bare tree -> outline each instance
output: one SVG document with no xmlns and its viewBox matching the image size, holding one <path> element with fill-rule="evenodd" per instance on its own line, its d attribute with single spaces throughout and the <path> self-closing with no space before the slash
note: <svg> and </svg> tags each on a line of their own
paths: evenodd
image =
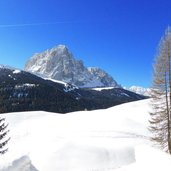
<svg viewBox="0 0 171 171">
<path fill-rule="evenodd" d="M 163 149 L 171 154 L 171 102 L 171 31 L 170 27 L 166 30 L 165 34 L 161 40 L 159 45 L 158 54 L 155 61 L 154 70 L 153 86 L 152 95 L 152 102 L 153 112 L 149 114 L 151 114 L 150 125 L 150 129 L 153 134 L 152 140 L 153 140 Z"/>
</svg>

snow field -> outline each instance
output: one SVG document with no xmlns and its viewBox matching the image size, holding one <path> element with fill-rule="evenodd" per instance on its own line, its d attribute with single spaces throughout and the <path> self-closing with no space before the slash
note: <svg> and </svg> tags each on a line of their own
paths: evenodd
<svg viewBox="0 0 171 171">
<path fill-rule="evenodd" d="M 103 110 L 89 111 L 75 112 L 63 115 L 59 114 L 44 112 L 27 112 L 4 114 L 9 125 L 11 139 L 8 145 L 9 149 L 9 152 L 0 157 L 0 171 L 20 171 L 22 167 L 22 171 L 57 171 L 111 171 L 116 170 L 129 171 L 140 170 L 139 166 L 145 170 L 148 170 L 147 166 L 156 162 L 152 161 L 153 155 L 154 154 L 156 158 L 159 154 L 148 147 L 151 144 L 149 140 L 150 134 L 147 129 L 148 125 L 150 107 L 149 104 L 149 100 L 143 100 L 124 104 Z M 165 165 L 169 167 L 169 162 Z M 161 167 L 156 166 L 156 170 Z M 146 144 L 148 146 L 139 146 Z M 166 157 L 168 161 L 171 159 Z"/>
</svg>

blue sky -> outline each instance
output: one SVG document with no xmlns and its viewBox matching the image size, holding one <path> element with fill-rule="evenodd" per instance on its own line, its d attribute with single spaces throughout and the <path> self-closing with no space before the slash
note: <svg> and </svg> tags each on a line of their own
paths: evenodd
<svg viewBox="0 0 171 171">
<path fill-rule="evenodd" d="M 26 62 L 34 53 L 43 51 L 59 44 L 63 44 L 67 45 L 77 59 L 82 59 L 86 66 L 98 66 L 105 70 L 117 80 L 117 82 L 124 86 L 138 85 L 146 87 L 151 86 L 152 76 L 152 66 L 157 49 L 158 44 L 167 26 L 171 24 L 171 1 L 167 0 L 87 0 L 32 0 L 0 0 L 0 63 L 23 69 Z"/>
</svg>

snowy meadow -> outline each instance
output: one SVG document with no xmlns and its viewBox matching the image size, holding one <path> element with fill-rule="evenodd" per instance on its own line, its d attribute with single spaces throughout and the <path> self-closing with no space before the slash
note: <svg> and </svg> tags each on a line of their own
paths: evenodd
<svg viewBox="0 0 171 171">
<path fill-rule="evenodd" d="M 4 114 L 6 120 L 9 124 L 10 134 L 11 139 L 8 145 L 9 151 L 0 158 L 0 171 L 46 171 L 48 170 L 53 171 L 59 170 L 60 171 L 106 171 L 119 170 L 124 171 L 131 170 L 146 170 L 155 164 L 155 170 L 160 170 L 164 167 L 162 161 L 164 162 L 166 167 L 165 171 L 171 168 L 170 156 L 151 147 L 150 136 L 148 129 L 148 125 L 150 106 L 150 100 L 148 99 L 124 104 L 103 110 L 77 112 L 69 113 L 64 115 L 60 114 L 43 112 L 25 112 Z M 162 162 L 156 162 L 156 160 L 160 160 Z"/>
</svg>

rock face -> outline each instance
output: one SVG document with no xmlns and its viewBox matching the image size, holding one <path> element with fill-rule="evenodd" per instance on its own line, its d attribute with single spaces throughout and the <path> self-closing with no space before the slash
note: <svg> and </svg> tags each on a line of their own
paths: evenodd
<svg viewBox="0 0 171 171">
<path fill-rule="evenodd" d="M 72 54 L 65 45 L 58 45 L 58 46 L 44 52 L 36 54 L 27 62 L 25 66 L 25 70 L 33 73 L 42 75 L 48 78 L 51 78 L 57 80 L 63 81 L 81 87 L 104 87 L 109 86 L 116 87 L 120 87 L 117 83 L 111 76 L 101 69 L 99 68 L 86 68 L 84 65 L 83 61 L 79 60 L 76 60 Z"/>
</svg>

